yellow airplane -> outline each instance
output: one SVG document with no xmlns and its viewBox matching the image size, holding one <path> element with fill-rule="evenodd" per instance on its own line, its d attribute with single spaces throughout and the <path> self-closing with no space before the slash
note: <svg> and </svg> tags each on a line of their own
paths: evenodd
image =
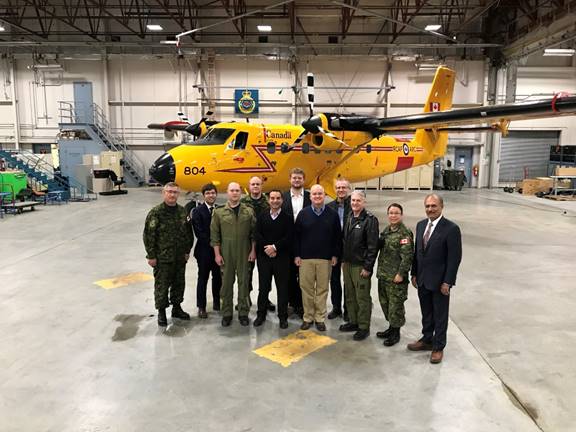
<svg viewBox="0 0 576 432">
<path fill-rule="evenodd" d="M 160 157 L 150 169 L 151 177 L 163 184 L 174 180 L 184 190 L 198 192 L 204 184 L 227 185 L 232 180 L 245 185 L 252 176 L 259 175 L 263 180 L 263 191 L 289 188 L 289 170 L 295 167 L 301 167 L 306 173 L 306 188 L 316 183 L 321 184 L 329 195 L 335 196 L 334 180 L 342 177 L 354 183 L 364 181 L 431 162 L 446 153 L 449 132 L 498 131 L 506 134 L 511 120 L 576 114 L 576 97 L 560 94 L 551 99 L 451 110 L 455 78 L 455 72 L 445 67 L 438 67 L 423 112 L 419 114 L 385 118 L 367 116 L 328 114 L 313 115 L 314 94 L 313 76 L 308 75 L 308 98 L 311 116 L 300 125 L 209 121 L 206 116 L 197 124 L 191 124 L 181 115 L 181 121 L 148 125 L 152 129 L 164 129 L 166 134 L 181 130 L 200 137 L 191 143 L 175 147 Z M 408 134 L 413 134 L 413 139 L 402 139 L 388 134 Z"/>
</svg>

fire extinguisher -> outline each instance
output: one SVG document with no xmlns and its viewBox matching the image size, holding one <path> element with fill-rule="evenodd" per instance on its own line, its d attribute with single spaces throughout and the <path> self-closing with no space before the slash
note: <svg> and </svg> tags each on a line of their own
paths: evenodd
<svg viewBox="0 0 576 432">
<path fill-rule="evenodd" d="M 478 176 L 479 168 L 479 166 L 478 165 L 474 165 L 473 168 L 473 176 L 476 177 Z"/>
</svg>

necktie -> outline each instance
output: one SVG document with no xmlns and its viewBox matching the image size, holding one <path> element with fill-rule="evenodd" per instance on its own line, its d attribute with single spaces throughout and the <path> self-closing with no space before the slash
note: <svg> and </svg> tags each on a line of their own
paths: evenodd
<svg viewBox="0 0 576 432">
<path fill-rule="evenodd" d="M 211 217 L 213 214 L 214 207 L 209 207 L 209 210 Z"/>
<path fill-rule="evenodd" d="M 432 222 L 429 222 L 423 238 L 423 244 L 425 249 L 427 245 L 431 234 L 432 224 L 433 226 Z"/>
</svg>

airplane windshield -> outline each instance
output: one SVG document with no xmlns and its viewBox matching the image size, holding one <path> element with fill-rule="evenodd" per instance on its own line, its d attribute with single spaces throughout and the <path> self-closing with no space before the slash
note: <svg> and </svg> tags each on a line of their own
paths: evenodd
<svg viewBox="0 0 576 432">
<path fill-rule="evenodd" d="M 217 145 L 224 144 L 229 137 L 234 133 L 234 129 L 220 128 L 212 128 L 206 135 L 200 139 L 193 142 L 193 145 Z"/>
</svg>

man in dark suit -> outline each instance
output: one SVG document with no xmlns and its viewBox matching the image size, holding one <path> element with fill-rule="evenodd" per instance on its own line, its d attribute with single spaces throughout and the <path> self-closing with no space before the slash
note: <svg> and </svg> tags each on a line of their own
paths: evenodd
<svg viewBox="0 0 576 432">
<path fill-rule="evenodd" d="M 459 226 L 442 216 L 443 200 L 438 194 L 429 194 L 424 201 L 427 218 L 419 222 L 416 229 L 416 244 L 411 273 L 412 277 L 412 284 L 417 288 L 422 315 L 422 338 L 415 342 L 408 344 L 407 348 L 412 351 L 432 351 L 430 358 L 430 363 L 440 363 L 443 358 L 443 351 L 446 344 L 446 336 L 449 314 L 449 302 L 450 290 L 456 283 L 457 274 L 462 255 L 461 235 Z"/>
<path fill-rule="evenodd" d="M 310 193 L 304 189 L 305 174 L 303 170 L 299 168 L 293 168 L 290 172 L 290 182 L 291 186 L 290 190 L 283 193 L 283 197 L 282 211 L 292 215 L 294 221 L 302 209 L 311 205 L 310 197 Z M 293 309 L 296 314 L 302 318 L 303 314 L 302 295 L 298 279 L 299 271 L 298 267 L 294 263 L 294 255 L 291 258 L 289 290 L 289 304 Z"/>
<path fill-rule="evenodd" d="M 221 272 L 220 268 L 215 261 L 214 251 L 210 244 L 210 225 L 213 211 L 216 207 L 217 188 L 211 183 L 203 186 L 202 191 L 204 202 L 192 211 L 191 222 L 197 241 L 194 251 L 194 257 L 196 258 L 198 267 L 197 296 L 198 317 L 204 319 L 208 317 L 206 310 L 206 294 L 209 275 L 212 273 L 212 283 L 213 311 L 220 311 L 220 291 L 222 283 Z"/>
<path fill-rule="evenodd" d="M 253 326 L 257 327 L 263 324 L 266 319 L 269 301 L 268 296 L 271 289 L 272 277 L 274 277 L 277 290 L 278 306 L 278 315 L 280 323 L 280 328 L 284 329 L 288 327 L 288 295 L 290 264 L 293 247 L 293 229 L 294 223 L 292 215 L 282 209 L 282 193 L 278 190 L 271 190 L 268 197 L 270 208 L 258 216 L 256 226 L 256 248 L 259 279 L 258 312 Z"/>
</svg>

